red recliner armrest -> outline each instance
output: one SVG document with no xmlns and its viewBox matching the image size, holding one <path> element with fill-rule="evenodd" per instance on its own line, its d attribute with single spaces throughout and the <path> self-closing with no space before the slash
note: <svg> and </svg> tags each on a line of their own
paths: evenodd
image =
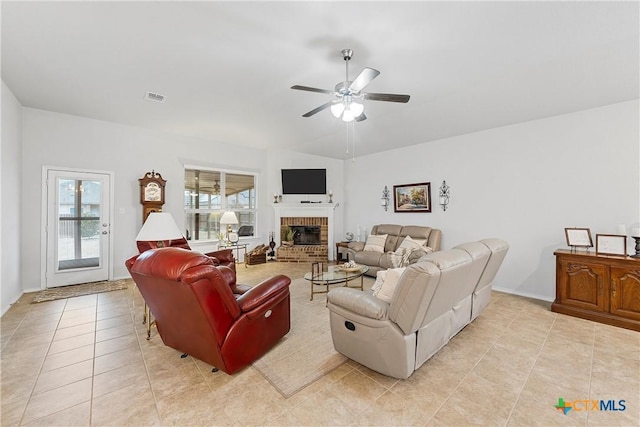
<svg viewBox="0 0 640 427">
<path fill-rule="evenodd" d="M 237 300 L 240 310 L 245 313 L 250 311 L 263 304 L 270 299 L 283 292 L 284 291 L 288 292 L 288 288 L 291 282 L 289 277 L 282 275 L 277 275 L 263 281 L 250 289 L 240 297 Z"/>
</svg>

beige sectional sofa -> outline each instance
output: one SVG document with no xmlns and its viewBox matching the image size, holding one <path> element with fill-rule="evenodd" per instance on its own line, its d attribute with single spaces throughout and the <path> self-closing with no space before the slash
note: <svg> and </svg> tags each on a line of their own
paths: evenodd
<svg viewBox="0 0 640 427">
<path fill-rule="evenodd" d="M 491 284 L 509 248 L 507 243 L 499 239 L 487 239 L 460 245 L 452 249 L 430 253 L 405 269 L 394 286 L 389 302 L 384 301 L 369 291 L 364 292 L 351 288 L 335 288 L 328 293 L 328 306 L 330 313 L 330 325 L 335 350 L 371 369 L 388 376 L 402 379 L 407 378 L 486 308 L 490 300 Z"/>
<path fill-rule="evenodd" d="M 413 240 L 417 241 L 424 242 L 424 249 L 420 251 L 413 251 L 409 256 L 408 262 L 410 264 L 414 262 L 431 251 L 436 251 L 440 250 L 441 240 L 441 231 L 426 226 L 385 224 L 380 224 L 372 227 L 370 236 L 386 236 L 384 244 L 384 250 L 378 251 L 364 250 L 366 242 L 349 242 L 347 251 L 348 259 L 360 264 L 369 266 L 369 271 L 365 274 L 375 277 L 378 271 L 390 268 L 397 267 L 397 257 L 393 256 L 403 242 L 406 236 L 410 236 Z"/>
</svg>

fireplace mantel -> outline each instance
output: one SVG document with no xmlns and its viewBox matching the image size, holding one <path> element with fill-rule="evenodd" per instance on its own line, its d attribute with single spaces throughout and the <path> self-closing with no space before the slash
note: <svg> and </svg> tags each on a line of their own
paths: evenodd
<svg viewBox="0 0 640 427">
<path fill-rule="evenodd" d="M 328 222 L 328 259 L 334 259 L 334 250 L 335 246 L 334 235 L 334 215 L 335 203 L 273 203 L 275 214 L 274 230 L 276 230 L 275 240 L 278 247 L 281 245 L 280 236 L 279 232 L 281 223 L 281 218 L 286 217 L 326 217 Z"/>
</svg>

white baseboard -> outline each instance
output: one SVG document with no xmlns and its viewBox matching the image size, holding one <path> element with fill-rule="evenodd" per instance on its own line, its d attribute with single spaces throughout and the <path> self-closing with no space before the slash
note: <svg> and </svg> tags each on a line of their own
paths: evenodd
<svg viewBox="0 0 640 427">
<path fill-rule="evenodd" d="M 519 296 L 535 299 L 549 302 L 553 302 L 555 298 L 550 298 L 546 296 L 535 294 L 525 292 L 521 292 L 515 291 L 512 289 L 496 287 L 492 287 L 492 289 L 497 291 Z"/>
</svg>

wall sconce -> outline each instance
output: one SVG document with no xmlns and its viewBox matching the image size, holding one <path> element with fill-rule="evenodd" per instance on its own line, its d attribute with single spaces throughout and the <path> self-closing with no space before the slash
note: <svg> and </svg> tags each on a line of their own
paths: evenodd
<svg viewBox="0 0 640 427">
<path fill-rule="evenodd" d="M 449 186 L 445 183 L 447 182 L 443 180 L 442 184 L 439 188 L 439 203 L 443 210 L 446 211 L 449 203 L 450 197 L 450 190 Z"/>
<path fill-rule="evenodd" d="M 382 200 L 381 204 L 385 211 L 387 211 L 389 206 L 389 200 L 390 194 L 387 186 L 385 186 L 383 191 L 382 194 L 381 200 Z"/>
</svg>

